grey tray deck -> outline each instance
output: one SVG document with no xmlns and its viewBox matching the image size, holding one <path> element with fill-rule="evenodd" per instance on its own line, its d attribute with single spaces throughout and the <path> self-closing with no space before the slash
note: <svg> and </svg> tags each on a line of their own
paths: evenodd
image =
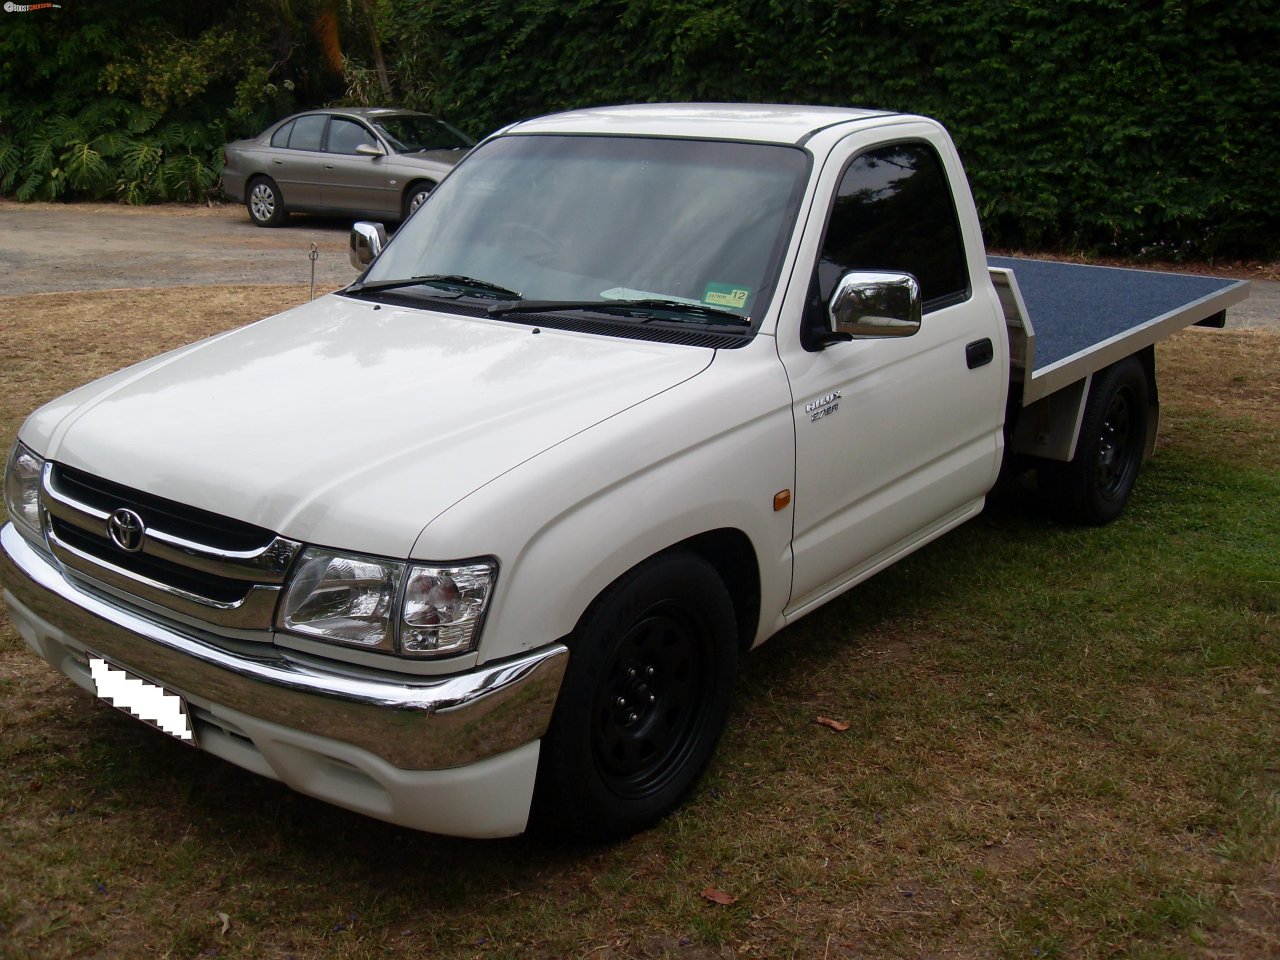
<svg viewBox="0 0 1280 960">
<path fill-rule="evenodd" d="M 1024 385 L 1028 402 L 1073 382 L 1184 327 L 1207 319 L 1248 296 L 1248 282 L 1154 271 L 1086 265 L 1020 258 L 988 257 L 990 267 L 1012 270 L 1029 318 Z"/>
</svg>

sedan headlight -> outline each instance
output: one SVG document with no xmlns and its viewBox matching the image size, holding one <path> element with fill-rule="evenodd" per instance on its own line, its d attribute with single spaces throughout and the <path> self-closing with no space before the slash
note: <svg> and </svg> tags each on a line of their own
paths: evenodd
<svg viewBox="0 0 1280 960">
<path fill-rule="evenodd" d="M 4 481 L 4 500 L 6 509 L 10 518 L 24 535 L 36 541 L 43 541 L 39 512 L 39 493 L 44 462 L 20 442 L 16 442 L 11 450 L 6 469 Z"/>
<path fill-rule="evenodd" d="M 289 582 L 279 614 L 279 628 L 305 637 L 416 657 L 446 656 L 474 648 L 497 570 L 492 562 L 451 565 L 410 564 L 312 547 L 305 549 Z"/>
</svg>

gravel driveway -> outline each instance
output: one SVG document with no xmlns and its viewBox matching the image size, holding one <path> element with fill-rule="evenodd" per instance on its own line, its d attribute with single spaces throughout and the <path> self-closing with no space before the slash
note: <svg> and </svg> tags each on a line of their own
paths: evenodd
<svg viewBox="0 0 1280 960">
<path fill-rule="evenodd" d="M 357 275 L 346 256 L 351 220 L 295 216 L 283 228 L 265 229 L 253 226 L 240 205 L 132 207 L 114 204 L 21 204 L 0 200 L 0 295 L 64 291 L 212 284 L 306 284 L 310 277 L 309 244 L 317 244 L 316 287 L 317 294 L 345 285 Z M 1254 280 L 1250 299 L 1228 311 L 1229 328 L 1280 328 L 1280 282 Z"/>
<path fill-rule="evenodd" d="M 64 291 L 213 284 L 268 284 L 307 283 L 310 277 L 309 244 L 317 244 L 316 292 L 326 292 L 348 283 L 357 275 L 347 259 L 350 220 L 294 216 L 283 228 L 265 229 L 252 226 L 242 206 L 190 207 L 131 207 L 113 204 L 19 204 L 0 200 L 0 295 Z"/>
</svg>

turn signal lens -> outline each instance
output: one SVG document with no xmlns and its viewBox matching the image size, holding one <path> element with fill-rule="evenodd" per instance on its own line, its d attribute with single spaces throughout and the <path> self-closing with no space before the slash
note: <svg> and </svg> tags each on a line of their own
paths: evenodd
<svg viewBox="0 0 1280 960">
<path fill-rule="evenodd" d="M 44 462 L 21 443 L 15 443 L 10 454 L 4 480 L 4 503 L 10 518 L 27 538 L 43 543 L 39 512 L 39 492 Z"/>
<path fill-rule="evenodd" d="M 415 565 L 410 568 L 405 590 L 399 648 L 404 655 L 437 656 L 462 652 L 473 649 L 497 572 L 493 563 L 486 562 L 448 567 Z"/>
</svg>

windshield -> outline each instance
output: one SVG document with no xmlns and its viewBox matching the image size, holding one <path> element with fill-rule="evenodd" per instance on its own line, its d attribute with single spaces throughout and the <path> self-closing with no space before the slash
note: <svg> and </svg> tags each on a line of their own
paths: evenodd
<svg viewBox="0 0 1280 960">
<path fill-rule="evenodd" d="M 474 141 L 449 125 L 433 117 L 422 115 L 406 114 L 374 117 L 369 119 L 396 153 L 406 153 L 439 150 L 464 150 L 474 145 Z"/>
<path fill-rule="evenodd" d="M 535 301 L 668 301 L 716 308 L 743 318 L 760 316 L 771 296 L 809 168 L 807 155 L 797 148 L 749 143 L 630 137 L 515 135 L 490 140 L 467 157 L 402 228 L 365 278 L 365 284 L 423 276 L 461 276 L 483 280 Z"/>
</svg>

